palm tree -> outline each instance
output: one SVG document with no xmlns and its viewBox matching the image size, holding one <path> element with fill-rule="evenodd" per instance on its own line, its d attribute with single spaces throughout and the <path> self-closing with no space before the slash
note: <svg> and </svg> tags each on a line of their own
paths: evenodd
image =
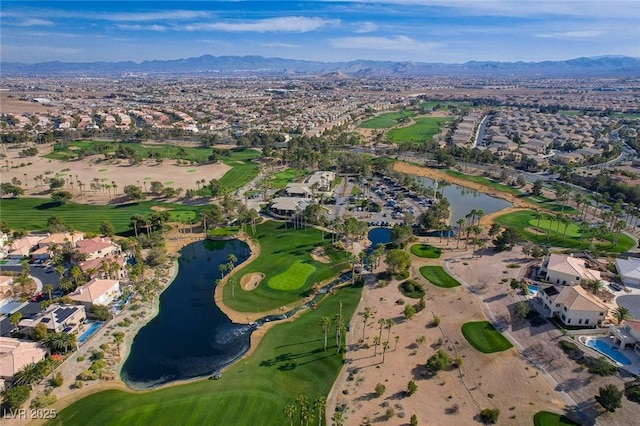
<svg viewBox="0 0 640 426">
<path fill-rule="evenodd" d="M 381 340 L 382 329 L 386 324 L 386 320 L 384 318 L 380 318 L 378 321 L 378 323 L 380 326 L 379 332 L 379 336 L 378 336 Z"/>
<path fill-rule="evenodd" d="M 371 310 L 369 307 L 365 307 L 365 309 L 363 315 L 363 323 L 364 321 L 363 328 L 363 342 L 365 338 L 366 327 L 368 319 L 371 318 L 372 315 Z"/>
<path fill-rule="evenodd" d="M 125 335 L 124 332 L 116 332 L 112 334 L 117 351 L 117 355 L 120 356 L 120 345 L 123 340 Z"/>
<path fill-rule="evenodd" d="M 588 289 L 595 295 L 604 287 L 604 284 L 602 280 L 598 279 L 592 279 L 594 280 L 589 280 L 585 283 L 585 287 Z"/>
<path fill-rule="evenodd" d="M 620 325 L 622 321 L 632 318 L 630 312 L 628 308 L 621 306 L 617 306 L 619 307 L 612 311 L 612 314 L 616 320 L 618 325 Z"/>
<path fill-rule="evenodd" d="M 314 402 L 314 405 L 317 411 L 318 419 L 318 426 L 322 426 L 322 420 L 324 412 L 326 408 L 326 397 L 324 396 L 317 396 Z"/>
<path fill-rule="evenodd" d="M 50 284 L 45 284 L 44 286 L 44 290 L 48 293 L 49 299 L 50 300 L 52 300 L 52 294 L 53 286 Z"/>
<path fill-rule="evenodd" d="M 393 318 L 390 318 L 386 320 L 386 326 L 388 331 L 387 342 L 389 341 L 390 337 L 390 331 L 393 325 L 395 325 L 395 322 Z"/>
<path fill-rule="evenodd" d="M 395 344 L 394 351 L 397 350 L 397 347 L 400 337 L 401 336 L 397 335 L 393 338 L 395 339 Z"/>
<path fill-rule="evenodd" d="M 284 412 L 286 416 L 290 419 L 290 426 L 294 425 L 293 424 L 293 419 L 295 416 L 297 410 L 296 409 L 296 405 L 291 402 L 289 402 L 284 408 Z"/>
<path fill-rule="evenodd" d="M 19 322 L 20 322 L 23 316 L 21 312 L 18 311 L 10 315 L 9 319 L 10 323 L 14 326 L 14 330 L 17 331 Z"/>
<path fill-rule="evenodd" d="M 232 292 L 232 298 L 235 298 L 235 288 L 237 281 L 236 275 L 230 274 L 228 278 L 228 283 L 230 284 Z"/>
<path fill-rule="evenodd" d="M 459 218 L 456 222 L 457 226 L 458 224 L 457 238 L 457 242 L 456 249 L 460 248 L 459 247 L 460 239 L 462 232 L 463 234 L 463 229 L 465 222 L 466 221 L 462 218 Z"/>
<path fill-rule="evenodd" d="M 224 278 L 224 274 L 226 270 L 227 271 L 229 267 L 229 264 L 227 263 L 223 263 L 218 266 L 218 268 L 221 273 L 221 278 Z"/>
<path fill-rule="evenodd" d="M 68 350 L 76 345 L 76 335 L 62 332 L 58 333 L 52 333 L 48 334 L 46 338 L 42 342 L 44 346 L 53 352 L 61 352 L 66 353 Z"/>
<path fill-rule="evenodd" d="M 385 359 L 385 355 L 387 350 L 389 349 L 389 343 L 390 342 L 386 341 L 382 343 L 383 351 L 383 356 L 382 363 L 384 363 Z"/>
<path fill-rule="evenodd" d="M 377 354 L 377 346 L 380 345 L 381 341 L 380 337 L 376 336 L 375 335 L 373 339 L 374 347 L 374 356 L 378 355 Z"/>
<path fill-rule="evenodd" d="M 27 385 L 33 390 L 33 384 L 37 382 L 43 378 L 42 369 L 38 364 L 34 363 L 30 363 L 25 365 L 22 369 L 15 373 L 13 380 L 13 386 L 23 385 Z"/>
<path fill-rule="evenodd" d="M 477 220 L 477 225 L 480 226 L 480 221 L 482 217 L 485 213 L 484 210 L 480 209 L 478 209 L 477 211 L 476 209 L 476 214 L 478 221 Z"/>
<path fill-rule="evenodd" d="M 327 316 L 321 318 L 321 325 L 323 329 L 324 335 L 324 350 L 326 351 L 327 347 L 327 343 L 328 331 L 330 326 L 332 322 L 331 318 Z"/>
</svg>

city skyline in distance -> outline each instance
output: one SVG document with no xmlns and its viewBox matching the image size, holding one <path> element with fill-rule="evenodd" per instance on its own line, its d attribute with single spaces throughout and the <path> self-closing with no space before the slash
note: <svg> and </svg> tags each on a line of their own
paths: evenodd
<svg viewBox="0 0 640 426">
<path fill-rule="evenodd" d="M 365 2 L 353 1 L 274 2 L 270 1 L 192 2 L 54 2 L 4 2 L 0 16 L 0 54 L 3 62 L 33 63 L 51 61 L 75 62 L 168 60 L 206 55 L 258 56 L 328 62 L 362 60 L 461 63 L 472 61 L 523 61 L 530 62 L 610 55 L 640 57 L 640 12 L 636 1 L 526 1 L 406 0 Z"/>
</svg>

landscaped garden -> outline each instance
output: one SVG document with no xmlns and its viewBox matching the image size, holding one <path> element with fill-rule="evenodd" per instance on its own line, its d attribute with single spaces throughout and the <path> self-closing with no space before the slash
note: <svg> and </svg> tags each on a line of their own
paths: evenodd
<svg viewBox="0 0 640 426">
<path fill-rule="evenodd" d="M 579 423 L 575 422 L 563 415 L 545 411 L 541 411 L 534 415 L 534 426 L 579 426 Z"/>
<path fill-rule="evenodd" d="M 333 318 L 339 311 L 341 302 L 343 318 L 351 318 L 360 299 L 362 288 L 345 287 L 319 302 L 316 309 L 304 311 L 295 321 L 277 324 L 268 330 L 253 353 L 225 370 L 219 380 L 202 380 L 143 393 L 132 393 L 116 390 L 105 391 L 87 396 L 59 412 L 51 425 L 169 425 L 184 424 L 247 425 L 277 425 L 290 424 L 283 411 L 287 403 L 293 402 L 299 394 L 307 395 L 312 403 L 316 396 L 327 396 L 342 365 L 343 354 L 336 354 L 335 340 L 330 338 L 327 350 L 323 350 L 324 340 L 321 318 L 326 317 Z M 329 334 L 335 334 L 335 326 L 331 325 Z M 300 422 L 296 414 L 295 423 Z"/>
<path fill-rule="evenodd" d="M 443 125 L 452 120 L 450 118 L 436 117 L 423 117 L 415 119 L 415 124 L 405 127 L 392 129 L 388 132 L 387 137 L 388 141 L 399 144 L 421 145 L 431 141 L 436 134 L 439 133 Z"/>
<path fill-rule="evenodd" d="M 441 254 L 441 249 L 424 243 L 419 243 L 411 246 L 410 250 L 412 254 L 418 257 L 425 258 L 433 258 L 431 259 L 439 258 Z"/>
<path fill-rule="evenodd" d="M 597 235 L 597 229 L 591 228 L 580 229 L 578 225 L 570 221 L 565 223 L 558 220 L 550 220 L 538 215 L 533 210 L 524 210 L 510 213 L 497 217 L 494 222 L 504 227 L 511 227 L 520 231 L 526 239 L 537 244 L 547 244 L 551 246 L 570 248 L 576 250 L 582 250 L 589 249 L 593 240 L 594 248 L 611 252 L 624 252 L 633 247 L 634 243 L 632 239 L 623 233 L 619 234 L 617 242 L 613 244 L 615 237 L 614 232 L 609 232 L 602 235 Z"/>
<path fill-rule="evenodd" d="M 494 353 L 504 351 L 514 346 L 490 323 L 487 321 L 479 321 L 477 322 L 469 322 L 462 325 L 462 333 L 472 346 L 481 352 L 486 353 Z"/>
<path fill-rule="evenodd" d="M 345 252 L 332 248 L 330 234 L 325 234 L 313 228 L 299 229 L 287 228 L 285 224 L 273 221 L 267 221 L 255 227 L 257 232 L 253 236 L 260 244 L 260 255 L 245 267 L 238 271 L 236 276 L 240 282 L 244 275 L 254 273 L 263 273 L 265 277 L 257 288 L 249 292 L 236 291 L 233 299 L 230 285 L 224 288 L 224 303 L 236 311 L 245 312 L 263 312 L 275 309 L 297 301 L 308 293 L 313 283 L 318 283 L 336 276 L 343 270 L 350 269 Z M 323 246 L 327 256 L 331 259 L 331 263 L 322 263 L 312 259 L 310 252 L 319 246 Z"/>
<path fill-rule="evenodd" d="M 424 266 L 419 269 L 422 276 L 434 285 L 439 287 L 446 288 L 452 288 L 461 285 L 457 280 L 450 275 L 440 266 Z"/>
<path fill-rule="evenodd" d="M 69 202 L 59 205 L 47 199 L 37 198 L 2 199 L 2 218 L 11 229 L 45 230 L 47 226 L 47 219 L 52 216 L 60 217 L 66 225 L 75 230 L 86 232 L 100 233 L 100 224 L 105 220 L 112 224 L 117 234 L 125 234 L 131 232 L 131 217 L 135 215 L 147 216 L 154 211 L 150 208 L 155 206 L 167 209 L 171 215 L 171 220 L 194 221 L 199 219 L 199 207 L 150 201 L 120 205 L 92 205 Z"/>
</svg>

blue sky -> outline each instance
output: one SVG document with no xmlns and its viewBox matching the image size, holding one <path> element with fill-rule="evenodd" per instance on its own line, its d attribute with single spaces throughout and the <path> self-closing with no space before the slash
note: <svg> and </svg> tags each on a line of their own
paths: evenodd
<svg viewBox="0 0 640 426">
<path fill-rule="evenodd" d="M 204 55 L 254 55 L 335 62 L 359 59 L 457 63 L 473 60 L 519 61 L 561 60 L 584 56 L 621 55 L 640 57 L 640 0 L 607 1 L 579 0 L 423 0 L 353 1 L 204 1 L 182 2 L 158 1 L 2 1 L 0 8 L 0 58 L 4 61 L 16 61 L 30 63 L 54 60 L 67 61 L 108 61 L 174 59 Z"/>
</svg>

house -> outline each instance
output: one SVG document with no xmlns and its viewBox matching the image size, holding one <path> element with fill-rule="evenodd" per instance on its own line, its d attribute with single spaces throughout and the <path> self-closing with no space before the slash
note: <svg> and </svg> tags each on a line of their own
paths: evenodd
<svg viewBox="0 0 640 426">
<path fill-rule="evenodd" d="M 312 196 L 312 191 L 310 187 L 306 184 L 302 183 L 288 183 L 285 188 L 285 193 L 290 197 L 302 197 L 306 198 Z"/>
<path fill-rule="evenodd" d="M 564 324 L 570 326 L 577 326 L 594 327 L 601 326 L 609 310 L 608 306 L 598 300 L 586 290 L 580 286 L 571 286 L 561 287 L 549 286 L 538 291 L 536 296 L 543 305 L 542 313 L 546 318 L 556 317 Z"/>
<path fill-rule="evenodd" d="M 31 252 L 45 236 L 35 236 L 29 235 L 13 241 L 9 248 L 8 258 L 15 259 L 21 259 L 29 256 Z"/>
<path fill-rule="evenodd" d="M 94 237 L 96 238 L 81 240 L 76 243 L 76 249 L 87 256 L 87 259 L 95 259 L 118 253 L 120 250 L 119 246 L 110 241 L 110 237 Z"/>
<path fill-rule="evenodd" d="M 640 320 L 626 320 L 623 326 L 617 326 L 611 325 L 609 328 L 609 336 L 613 338 L 615 343 L 621 350 L 627 347 L 633 347 L 634 352 L 640 356 Z"/>
<path fill-rule="evenodd" d="M 541 272 L 545 274 L 545 279 L 551 284 L 574 285 L 579 284 L 585 280 L 601 280 L 600 272 L 586 267 L 585 260 L 568 255 L 558 254 L 552 254 L 542 262 Z"/>
<path fill-rule="evenodd" d="M 5 337 L 0 337 L 0 381 L 11 381 L 14 375 L 26 365 L 38 362 L 45 358 L 48 351 L 37 342 Z"/>
<path fill-rule="evenodd" d="M 616 258 L 616 267 L 622 281 L 626 286 L 630 286 L 640 288 L 640 259 L 628 258 L 630 259 L 620 259 Z"/>
<path fill-rule="evenodd" d="M 67 243 L 68 243 L 75 247 L 76 243 L 84 238 L 84 234 L 80 233 L 69 233 L 65 232 L 63 233 L 56 233 L 50 234 L 38 242 L 36 249 L 31 252 L 30 257 L 36 260 L 48 260 L 51 256 L 51 249 L 57 246 L 62 246 Z"/>
<path fill-rule="evenodd" d="M 303 212 L 307 205 L 311 203 L 311 200 L 307 198 L 289 197 L 275 197 L 270 207 L 270 210 L 277 215 L 282 216 L 290 217 L 294 216 L 298 212 Z"/>
<path fill-rule="evenodd" d="M 57 333 L 61 332 L 70 333 L 74 333 L 78 331 L 78 326 L 86 320 L 86 311 L 84 306 L 78 305 L 60 305 L 54 304 L 49 306 L 45 312 L 34 318 L 29 318 L 23 319 L 19 322 L 18 326 L 28 332 L 34 329 L 40 323 L 44 324 L 48 331 Z"/>
<path fill-rule="evenodd" d="M 76 290 L 68 295 L 72 301 L 78 302 L 87 307 L 90 308 L 94 305 L 102 305 L 106 306 L 119 296 L 120 292 L 120 283 L 118 280 L 102 279 L 96 279 L 94 278 L 86 284 L 75 289 Z"/>
<path fill-rule="evenodd" d="M 9 276 L 0 275 L 0 307 L 4 306 L 12 300 L 14 294 L 13 285 L 12 286 L 14 278 L 15 277 Z"/>
<path fill-rule="evenodd" d="M 121 279 L 125 277 L 126 273 L 124 266 L 126 262 L 125 258 L 122 256 L 107 255 L 107 257 L 90 259 L 79 263 L 78 265 L 84 273 L 95 272 L 91 274 L 91 278 L 99 277 L 104 279 L 111 278 Z"/>
</svg>

